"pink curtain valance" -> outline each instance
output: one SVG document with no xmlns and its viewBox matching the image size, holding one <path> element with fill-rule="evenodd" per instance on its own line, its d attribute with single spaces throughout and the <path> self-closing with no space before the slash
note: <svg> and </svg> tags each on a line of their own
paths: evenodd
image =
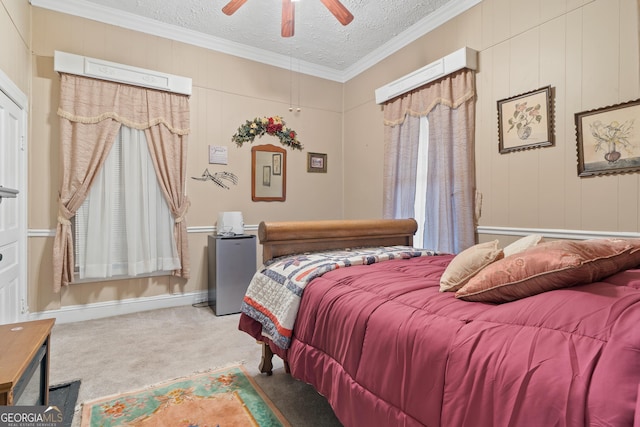
<svg viewBox="0 0 640 427">
<path fill-rule="evenodd" d="M 475 97 L 475 83 L 474 71 L 469 69 L 464 69 L 415 90 L 393 99 L 384 104 L 384 126 L 396 126 L 403 123 L 407 115 L 416 117 L 427 116 L 439 103 L 454 109 Z"/>
<path fill-rule="evenodd" d="M 116 121 L 128 127 L 143 130 L 156 125 L 163 125 L 173 133 L 179 135 L 187 135 L 190 131 L 188 96 L 176 94 L 100 80 L 69 74 L 61 74 L 61 98 L 57 114 L 61 117 L 73 122 L 88 124 L 95 124 L 108 119 Z"/>
</svg>

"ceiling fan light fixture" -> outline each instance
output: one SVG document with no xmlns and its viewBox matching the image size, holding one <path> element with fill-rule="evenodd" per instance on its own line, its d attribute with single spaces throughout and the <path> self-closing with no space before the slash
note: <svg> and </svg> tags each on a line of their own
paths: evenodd
<svg viewBox="0 0 640 427">
<path fill-rule="evenodd" d="M 282 0 L 282 16 L 281 33 L 282 37 L 292 37 L 294 33 L 294 25 L 295 7 L 294 3 L 301 1 L 299 0 Z M 341 0 L 320 0 L 342 25 L 347 25 L 352 21 L 354 17 L 340 1 Z M 222 12 L 229 16 L 236 12 L 247 0 L 231 0 L 223 7 Z"/>
</svg>

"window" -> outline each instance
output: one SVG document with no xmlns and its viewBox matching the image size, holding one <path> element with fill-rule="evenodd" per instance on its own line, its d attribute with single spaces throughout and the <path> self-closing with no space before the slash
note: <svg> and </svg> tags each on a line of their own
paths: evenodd
<svg viewBox="0 0 640 427">
<path fill-rule="evenodd" d="M 75 222 L 75 272 L 80 280 L 141 276 L 161 272 L 167 273 L 180 267 L 173 230 L 175 222 L 157 180 L 144 131 L 121 126 L 112 147 L 85 200 L 76 213 Z"/>
<path fill-rule="evenodd" d="M 415 245 L 443 252 L 457 253 L 475 244 L 475 202 L 474 138 L 475 101 L 474 74 L 472 70 L 463 69 L 436 81 L 421 89 L 413 91 L 386 103 L 384 107 L 385 145 L 383 212 L 385 218 L 416 218 L 420 227 L 414 240 Z"/>
<path fill-rule="evenodd" d="M 84 264 L 82 274 L 116 277 L 125 271 L 128 276 L 139 276 L 147 272 L 171 270 L 173 276 L 189 279 L 190 273 L 187 227 L 185 217 L 190 202 L 185 192 L 185 177 L 189 128 L 189 96 L 181 93 L 174 93 L 69 74 L 62 72 L 58 114 L 60 121 L 61 174 L 56 233 L 53 249 L 53 290 L 58 293 L 62 286 L 70 284 L 77 278 L 75 258 Z M 97 195 L 93 194 L 87 213 L 79 216 L 80 224 L 86 216 L 86 236 L 83 250 L 76 252 L 72 222 L 96 182 L 115 183 L 109 178 L 113 168 L 102 170 L 105 162 L 111 155 L 115 156 L 125 180 L 111 187 L 104 187 Z M 108 231 L 118 231 L 109 223 L 112 208 L 104 208 L 111 200 L 121 188 L 120 202 L 126 206 L 125 212 L 137 212 L 132 223 L 128 214 L 116 224 L 126 227 L 126 250 L 116 245 L 110 234 L 93 234 L 95 217 L 100 225 L 97 229 Z M 109 243 L 108 253 L 127 254 L 127 263 L 98 260 L 98 266 L 93 265 L 92 249 L 95 245 L 104 247 Z M 151 185 L 158 185 L 171 214 L 163 216 L 159 198 L 151 199 L 159 193 L 157 187 L 142 187 L 145 179 Z M 173 218 L 173 233 L 159 233 L 158 225 Z M 112 150 L 113 144 L 120 145 L 121 155 L 117 157 L 118 148 Z M 130 184 L 127 175 L 132 175 L 135 185 Z"/>
</svg>

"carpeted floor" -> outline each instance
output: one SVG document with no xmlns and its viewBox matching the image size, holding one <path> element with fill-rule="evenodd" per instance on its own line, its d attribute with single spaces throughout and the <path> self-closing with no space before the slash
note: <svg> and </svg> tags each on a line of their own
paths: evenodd
<svg viewBox="0 0 640 427">
<path fill-rule="evenodd" d="M 239 315 L 215 316 L 208 307 L 185 307 L 157 310 L 88 321 L 55 325 L 52 332 L 50 384 L 59 384 L 80 378 L 81 384 L 72 427 L 80 426 L 80 406 L 82 402 L 146 387 L 164 381 L 235 364 L 243 364 L 248 373 L 294 427 L 341 427 L 325 399 L 310 386 L 294 379 L 285 373 L 280 358 L 274 358 L 274 372 L 271 377 L 259 373 L 260 348 L 251 337 L 237 329 Z"/>
</svg>

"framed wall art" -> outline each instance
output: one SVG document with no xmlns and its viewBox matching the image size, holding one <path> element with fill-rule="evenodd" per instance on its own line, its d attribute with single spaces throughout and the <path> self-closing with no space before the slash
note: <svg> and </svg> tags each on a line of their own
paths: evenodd
<svg viewBox="0 0 640 427">
<path fill-rule="evenodd" d="M 272 155 L 272 165 L 273 175 L 281 175 L 282 155 L 281 153 L 277 153 Z"/>
<path fill-rule="evenodd" d="M 635 121 L 640 115 L 640 99 L 597 109 L 576 113 L 575 119 L 577 138 L 578 164 L 578 176 L 589 176 L 640 171 L 640 137 Z"/>
<path fill-rule="evenodd" d="M 550 85 L 542 88 L 516 96 L 497 101 L 498 115 L 499 153 L 504 153 L 554 145 L 553 130 L 552 91 Z"/>
<path fill-rule="evenodd" d="M 307 172 L 314 172 L 327 173 L 327 154 L 315 153 L 309 152 L 307 158 L 308 162 L 307 163 Z"/>
</svg>

